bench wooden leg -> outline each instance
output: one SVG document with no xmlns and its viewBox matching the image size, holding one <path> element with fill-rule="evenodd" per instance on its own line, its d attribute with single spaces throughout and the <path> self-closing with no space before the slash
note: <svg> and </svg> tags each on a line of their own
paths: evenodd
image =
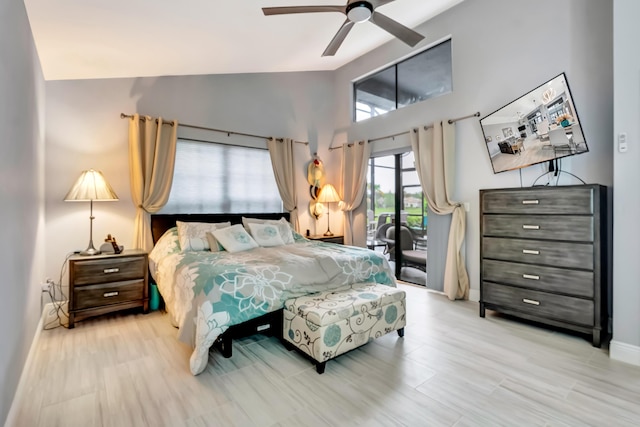
<svg viewBox="0 0 640 427">
<path fill-rule="evenodd" d="M 399 336 L 400 337 L 404 337 L 404 327 L 399 329 L 398 328 L 397 332 Z"/>
<path fill-rule="evenodd" d="M 323 374 L 325 370 L 326 364 L 326 360 L 325 362 L 321 362 L 316 364 L 316 370 L 318 374 Z"/>
</svg>

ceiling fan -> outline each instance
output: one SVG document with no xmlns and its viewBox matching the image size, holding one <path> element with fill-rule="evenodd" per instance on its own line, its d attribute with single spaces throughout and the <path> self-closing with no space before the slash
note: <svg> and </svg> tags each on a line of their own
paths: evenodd
<svg viewBox="0 0 640 427">
<path fill-rule="evenodd" d="M 321 56 L 333 56 L 337 51 L 355 24 L 370 21 L 374 24 L 393 35 L 405 43 L 413 47 L 425 37 L 381 13 L 376 11 L 377 8 L 386 4 L 390 3 L 395 0 L 371 0 L 367 1 L 349 0 L 346 6 L 333 5 L 317 6 L 265 7 L 261 9 L 266 16 L 273 15 L 304 13 L 331 12 L 339 12 L 344 14 L 348 17 L 329 44 Z"/>
</svg>

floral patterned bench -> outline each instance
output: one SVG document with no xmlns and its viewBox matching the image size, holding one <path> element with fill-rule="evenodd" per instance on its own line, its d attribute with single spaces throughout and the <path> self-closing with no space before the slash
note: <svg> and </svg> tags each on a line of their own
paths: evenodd
<svg viewBox="0 0 640 427">
<path fill-rule="evenodd" d="M 399 337 L 404 336 L 404 327 L 406 323 L 405 292 L 394 287 L 370 283 L 358 283 L 345 290 L 323 292 L 286 300 L 283 314 L 283 340 L 291 347 L 295 347 L 309 356 L 316 362 L 316 370 L 320 375 L 324 372 L 326 361 L 369 342 L 373 339 L 397 330 Z"/>
</svg>

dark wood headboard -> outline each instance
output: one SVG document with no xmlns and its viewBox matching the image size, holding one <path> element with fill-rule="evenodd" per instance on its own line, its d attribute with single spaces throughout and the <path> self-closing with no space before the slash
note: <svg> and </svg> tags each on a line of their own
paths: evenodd
<svg viewBox="0 0 640 427">
<path fill-rule="evenodd" d="M 151 228 L 154 245 L 166 231 L 176 225 L 176 221 L 189 222 L 200 222 L 213 223 L 230 221 L 233 224 L 242 224 L 242 216 L 247 217 L 263 219 L 278 220 L 284 216 L 289 221 L 290 217 L 288 212 L 283 213 L 245 213 L 231 214 L 227 213 L 209 214 L 151 214 Z"/>
</svg>

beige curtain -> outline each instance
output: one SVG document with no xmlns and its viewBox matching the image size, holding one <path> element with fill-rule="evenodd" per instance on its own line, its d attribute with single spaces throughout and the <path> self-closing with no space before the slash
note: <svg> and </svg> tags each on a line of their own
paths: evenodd
<svg viewBox="0 0 640 427">
<path fill-rule="evenodd" d="M 371 151 L 371 147 L 367 140 L 355 143 L 343 145 L 342 178 L 343 189 L 342 190 L 342 209 L 344 212 L 344 244 L 349 245 L 354 244 L 353 225 L 353 211 L 361 205 L 366 189 L 366 177 L 368 162 Z"/>
<path fill-rule="evenodd" d="M 153 247 L 150 220 L 150 214 L 159 211 L 166 203 L 170 193 L 173 177 L 175 159 L 178 123 L 174 121 L 170 127 L 168 122 L 163 125 L 163 118 L 154 119 L 147 116 L 140 120 L 139 114 L 134 114 L 129 123 L 129 157 L 131 193 L 133 202 L 136 207 L 133 247 L 150 251 Z"/>
<path fill-rule="evenodd" d="M 295 186 L 295 176 L 294 155 L 293 151 L 294 143 L 292 139 L 285 138 L 282 140 L 277 140 L 271 137 L 267 142 L 273 169 L 277 184 L 283 203 L 284 207 L 290 214 L 290 222 L 294 227 L 296 231 L 299 231 L 299 226 L 297 206 L 297 198 Z"/>
<path fill-rule="evenodd" d="M 461 299 L 468 299 L 469 289 L 469 280 L 462 251 L 466 224 L 466 217 L 463 205 L 452 201 L 450 195 L 454 190 L 455 164 L 455 125 L 444 122 L 440 122 L 425 130 L 423 126 L 417 131 L 410 131 L 412 148 L 414 152 L 416 170 L 424 193 L 433 212 L 439 215 L 452 214 L 444 276 L 444 291 L 450 300 Z"/>
</svg>

